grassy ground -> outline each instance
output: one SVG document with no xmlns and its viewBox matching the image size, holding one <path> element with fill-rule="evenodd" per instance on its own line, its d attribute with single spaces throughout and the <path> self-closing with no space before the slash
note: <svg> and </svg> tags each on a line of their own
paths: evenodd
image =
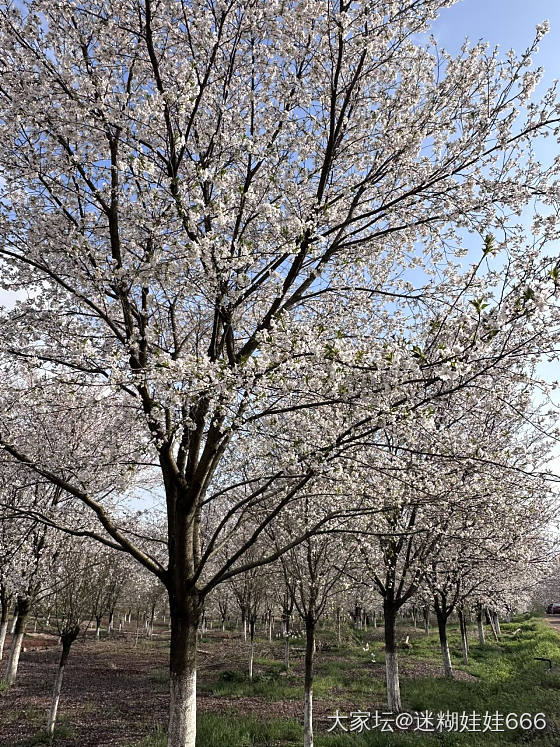
<svg viewBox="0 0 560 747">
<path fill-rule="evenodd" d="M 426 636 L 422 630 L 402 626 L 398 638 L 410 635 L 412 650 L 400 652 L 402 704 L 408 712 L 432 712 L 435 729 L 439 712 L 516 715 L 545 713 L 546 729 L 506 729 L 502 732 L 414 731 L 415 722 L 407 733 L 383 731 L 379 728 L 345 733 L 338 728 L 329 733 L 336 710 L 343 716 L 355 711 L 386 711 L 382 630 L 348 631 L 341 647 L 327 628 L 318 633 L 322 645 L 317 655 L 315 688 L 315 747 L 432 746 L 526 745 L 558 747 L 560 743 L 560 636 L 542 620 L 533 618 L 502 625 L 501 644 L 490 641 L 480 648 L 472 630 L 469 667 L 462 666 L 458 633 L 452 625 L 450 639 L 456 678 L 452 681 L 443 679 L 437 633 Z M 79 646 L 70 661 L 60 707 L 61 727 L 53 745 L 60 747 L 164 747 L 168 680 L 166 668 L 167 642 L 161 639 L 133 646 L 117 641 L 88 642 Z M 246 647 L 236 633 L 210 632 L 200 643 L 198 743 L 201 747 L 296 747 L 302 744 L 301 712 L 302 706 L 303 640 L 294 643 L 291 670 L 284 672 L 282 640 L 258 641 L 254 683 L 247 682 Z M 28 652 L 23 658 L 19 683 L 15 690 L 0 692 L 0 747 L 27 747 L 42 743 L 44 721 L 58 650 Z M 534 657 L 547 657 L 553 662 L 550 671 L 546 663 Z"/>
<path fill-rule="evenodd" d="M 543 620 L 526 619 L 503 625 L 500 645 L 488 640 L 484 647 L 471 643 L 469 667 L 462 664 L 458 631 L 452 626 L 450 638 L 456 677 L 453 681 L 445 680 L 439 671 L 440 651 L 436 633 L 426 636 L 419 631 L 412 637 L 412 649 L 401 654 L 403 706 L 410 712 L 430 712 L 433 716 L 434 732 L 415 731 L 416 721 L 408 732 L 385 732 L 375 729 L 344 733 L 340 728 L 328 734 L 333 721 L 324 718 L 324 708 L 315 729 L 315 747 L 371 747 L 378 745 L 466 746 L 519 744 L 557 747 L 560 743 L 560 637 Z M 338 703 L 330 713 L 339 712 L 384 710 L 383 647 L 381 640 L 371 641 L 371 633 L 353 634 L 343 657 L 335 647 L 319 655 L 314 691 L 316 698 Z M 255 747 L 279 745 L 301 745 L 301 727 L 297 721 L 288 719 L 270 719 L 202 713 L 199 719 L 199 742 L 205 747 Z M 209 683 L 202 690 L 229 697 L 258 697 L 263 699 L 263 713 L 267 712 L 265 703 L 294 698 L 301 701 L 301 688 L 294 676 L 282 674 L 282 662 L 263 658 L 256 663 L 261 673 L 253 685 L 249 684 L 240 672 L 222 671 L 213 684 Z M 473 723 L 468 720 L 464 732 L 436 730 L 438 712 L 481 713 L 480 729 L 484 728 L 484 714 L 527 714 L 522 725 L 528 728 L 537 713 L 544 714 L 546 729 L 524 728 L 510 729 L 503 725 L 504 732 L 495 732 L 496 722 L 491 720 L 488 732 L 472 731 Z M 140 743 L 137 747 L 164 747 L 165 731 L 161 728 Z M 534 657 L 546 657 L 552 660 L 552 669 Z M 509 725 L 514 726 L 514 716 L 510 716 Z M 369 662 L 372 652 L 376 663 Z M 364 653 L 366 640 L 370 649 Z"/>
</svg>

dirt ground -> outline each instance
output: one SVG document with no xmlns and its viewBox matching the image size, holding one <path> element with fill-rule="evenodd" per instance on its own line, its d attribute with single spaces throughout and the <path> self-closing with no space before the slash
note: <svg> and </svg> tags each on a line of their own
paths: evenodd
<svg viewBox="0 0 560 747">
<path fill-rule="evenodd" d="M 57 747 L 131 747 L 159 724 L 166 724 L 168 705 L 168 642 L 163 631 L 158 638 L 148 642 L 141 638 L 135 647 L 132 634 L 126 639 L 92 640 L 78 639 L 72 649 L 66 670 L 59 710 L 59 723 L 72 729 L 70 734 L 56 739 Z M 8 692 L 0 693 L 0 747 L 24 747 L 29 739 L 45 726 L 60 650 L 55 636 L 38 633 L 26 634 L 16 685 Z M 199 710 L 225 714 L 235 713 L 262 718 L 264 712 L 270 718 L 301 718 L 302 704 L 299 699 L 275 701 L 263 698 L 204 694 L 205 684 L 215 681 L 217 672 L 232 671 L 247 672 L 247 645 L 239 640 L 239 634 L 216 632 L 199 645 L 199 695 L 197 700 Z M 400 664 L 401 674 L 407 678 L 441 676 L 441 668 L 437 663 L 404 658 Z M 340 705 L 340 693 L 332 692 L 333 700 L 314 699 L 315 718 L 328 724 L 328 719 Z M 278 658 L 282 651 L 272 645 L 258 642 L 257 657 Z M 294 651 L 291 670 L 303 676 L 303 655 Z M 368 666 L 382 679 L 385 665 L 379 662 Z M 457 679 L 474 679 L 470 674 L 457 670 Z M 9 651 L 10 636 L 4 650 Z"/>
<path fill-rule="evenodd" d="M 131 640 L 78 640 L 73 646 L 66 669 L 59 711 L 59 723 L 71 727 L 71 735 L 56 739 L 57 747 L 129 747 L 155 728 L 158 723 L 165 724 L 168 710 L 167 675 L 168 653 L 166 640 L 148 643 L 141 639 L 137 647 Z M 19 747 L 45 726 L 60 650 L 55 637 L 37 633 L 26 636 L 16 684 L 8 693 L 0 693 L 0 747 Z M 199 652 L 199 683 L 201 687 L 220 670 L 246 670 L 246 646 L 225 633 L 209 642 L 205 640 Z M 202 711 L 262 716 L 264 708 L 262 697 L 215 696 L 200 694 L 197 707 Z M 300 718 L 302 706 L 298 699 L 272 702 L 266 700 L 267 717 Z M 333 703 L 318 700 L 315 704 L 316 716 L 325 718 L 333 712 Z M 295 658 L 292 665 L 295 671 L 302 667 L 302 661 Z M 264 646 L 257 655 L 264 656 L 269 654 Z M 10 640 L 8 635 L 5 651 L 9 650 Z"/>
<path fill-rule="evenodd" d="M 560 632 L 560 615 L 546 615 L 546 620 L 553 628 L 559 632 Z"/>
</svg>

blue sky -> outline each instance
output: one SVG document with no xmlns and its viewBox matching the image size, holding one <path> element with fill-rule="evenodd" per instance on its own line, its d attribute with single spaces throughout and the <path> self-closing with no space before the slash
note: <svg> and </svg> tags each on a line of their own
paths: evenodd
<svg viewBox="0 0 560 747">
<path fill-rule="evenodd" d="M 544 67 L 543 78 L 533 97 L 538 98 L 556 77 L 560 79 L 560 0 L 463 0 L 443 11 L 431 30 L 439 43 L 452 53 L 456 52 L 467 36 L 472 42 L 481 39 L 489 42 L 491 47 L 498 45 L 503 53 L 512 48 L 520 52 L 528 47 L 533 38 L 536 25 L 547 19 L 550 23 L 550 32 L 539 42 L 539 53 L 533 57 L 534 65 Z M 553 138 L 547 138 L 539 149 L 539 155 L 547 160 L 553 158 L 560 153 L 560 147 Z M 540 374 L 551 380 L 560 378 L 560 362 L 540 365 Z M 558 455 L 549 466 L 560 475 L 560 447 L 553 450 Z M 560 393 L 553 399 L 560 411 Z"/>
<path fill-rule="evenodd" d="M 535 26 L 545 20 L 549 20 L 551 25 L 550 33 L 541 41 L 539 53 L 535 61 L 544 67 L 549 80 L 560 76 L 560 0 L 463 0 L 455 5 L 442 11 L 433 28 L 434 36 L 451 52 L 456 51 L 466 36 L 473 41 L 481 39 L 488 41 L 492 46 L 498 44 L 504 52 L 511 48 L 519 52 L 528 46 L 533 37 Z"/>
</svg>

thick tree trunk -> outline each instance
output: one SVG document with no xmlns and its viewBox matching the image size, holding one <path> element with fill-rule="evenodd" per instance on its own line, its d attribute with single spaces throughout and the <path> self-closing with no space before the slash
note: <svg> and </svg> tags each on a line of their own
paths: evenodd
<svg viewBox="0 0 560 747">
<path fill-rule="evenodd" d="M 438 627 L 439 637 L 442 655 L 444 674 L 446 678 L 453 679 L 453 672 L 449 648 L 447 633 L 447 616 L 437 604 L 435 608 Z"/>
<path fill-rule="evenodd" d="M 168 747 L 195 747 L 196 737 L 196 663 L 197 631 L 201 613 L 201 606 L 197 597 L 189 597 L 185 600 L 175 601 L 170 592 L 171 624 L 170 669 L 170 705 L 168 735 Z"/>
<path fill-rule="evenodd" d="M 400 691 L 400 687 L 398 665 L 398 657 L 396 641 L 396 625 L 397 609 L 387 600 L 384 601 L 384 632 L 386 664 L 386 680 L 388 707 L 391 712 L 397 713 L 402 710 Z"/>
<path fill-rule="evenodd" d="M 47 724 L 47 733 L 52 737 L 55 727 L 64 674 L 65 666 L 73 643 L 76 639 L 79 632 L 79 627 L 68 632 L 62 634 L 62 651 L 54 686 L 50 709 Z"/>
<path fill-rule="evenodd" d="M 307 618 L 305 622 L 306 628 L 306 644 L 305 665 L 304 688 L 304 732 L 303 747 L 313 747 L 313 674 L 315 643 L 315 622 L 313 618 Z"/>
<path fill-rule="evenodd" d="M 15 625 L 13 628 L 13 636 L 11 648 L 6 671 L 6 681 L 9 686 L 12 686 L 16 680 L 22 645 L 25 632 L 25 628 L 30 607 L 30 600 L 27 598 L 18 598 Z"/>
<path fill-rule="evenodd" d="M 458 611 L 459 625 L 461 637 L 461 643 L 463 663 L 467 666 L 469 662 L 468 655 L 468 643 L 467 628 L 465 616 L 463 610 L 459 609 Z"/>
</svg>

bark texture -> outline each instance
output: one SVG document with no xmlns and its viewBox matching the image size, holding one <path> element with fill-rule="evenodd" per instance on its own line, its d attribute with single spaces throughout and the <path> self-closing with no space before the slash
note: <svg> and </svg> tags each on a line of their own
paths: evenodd
<svg viewBox="0 0 560 747">
<path fill-rule="evenodd" d="M 197 596 L 189 596 L 179 604 L 170 597 L 171 617 L 170 675 L 170 705 L 168 735 L 168 747 L 195 747 L 196 741 L 196 662 L 197 632 L 201 611 Z"/>
<path fill-rule="evenodd" d="M 306 643 L 305 666 L 304 689 L 304 734 L 303 747 L 313 747 L 313 675 L 315 644 L 315 634 L 316 628 L 314 620 L 308 618 L 306 621 Z"/>
<path fill-rule="evenodd" d="M 384 608 L 384 629 L 386 664 L 386 681 L 388 705 L 389 710 L 394 713 L 398 713 L 402 710 L 398 664 L 398 657 L 396 641 L 396 620 L 397 610 L 385 599 Z"/>
</svg>

